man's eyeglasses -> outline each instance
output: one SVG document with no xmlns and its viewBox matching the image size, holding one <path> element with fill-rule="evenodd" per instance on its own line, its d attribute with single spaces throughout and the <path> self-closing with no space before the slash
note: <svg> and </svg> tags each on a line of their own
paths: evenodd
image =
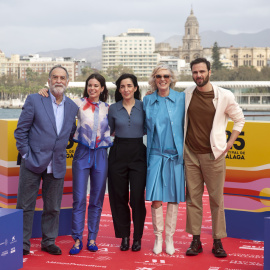
<svg viewBox="0 0 270 270">
<path fill-rule="evenodd" d="M 158 79 L 164 78 L 165 79 L 169 79 L 170 77 L 170 75 L 155 75 L 155 78 Z"/>
</svg>

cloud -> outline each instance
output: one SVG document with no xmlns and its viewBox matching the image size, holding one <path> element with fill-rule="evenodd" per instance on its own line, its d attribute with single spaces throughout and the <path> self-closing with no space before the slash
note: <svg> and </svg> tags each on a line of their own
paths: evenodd
<svg viewBox="0 0 270 270">
<path fill-rule="evenodd" d="M 102 35 L 115 36 L 127 31 L 128 28 L 143 28 L 160 42 L 173 35 L 182 35 L 184 31 L 184 25 L 192 7 L 200 25 L 200 32 L 208 30 L 216 31 L 220 30 L 231 33 L 248 32 L 255 32 L 263 30 L 269 27 L 270 0 L 264 0 L 236 0 L 219 1 L 213 0 L 204 1 L 198 0 L 188 0 L 184 2 L 177 0 L 138 0 L 134 1 L 118 0 L 89 1 L 83 0 L 60 0 L 56 1 L 46 0 L 0 0 L 0 49 L 8 55 L 12 53 L 31 53 L 56 49 L 71 48 L 84 48 L 102 45 Z"/>
</svg>

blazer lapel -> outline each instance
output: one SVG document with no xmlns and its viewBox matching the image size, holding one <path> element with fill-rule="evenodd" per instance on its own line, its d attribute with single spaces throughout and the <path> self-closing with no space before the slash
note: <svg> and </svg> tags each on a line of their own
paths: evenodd
<svg viewBox="0 0 270 270">
<path fill-rule="evenodd" d="M 66 97 L 64 105 L 64 117 L 62 127 L 59 134 L 61 133 L 64 128 L 65 124 L 67 121 L 67 119 L 69 111 L 70 105 L 70 101 L 66 98 L 68 97 Z"/>
<path fill-rule="evenodd" d="M 44 106 L 44 108 L 49 118 L 56 133 L 57 134 L 56 122 L 55 119 L 52 103 L 52 101 L 50 97 L 41 97 L 42 102 Z"/>
</svg>

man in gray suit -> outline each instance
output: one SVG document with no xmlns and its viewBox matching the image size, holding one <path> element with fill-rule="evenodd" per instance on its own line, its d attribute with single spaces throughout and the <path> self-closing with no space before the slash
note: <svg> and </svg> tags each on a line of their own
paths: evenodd
<svg viewBox="0 0 270 270">
<path fill-rule="evenodd" d="M 43 210 L 41 223 L 42 229 L 42 234 L 41 249 L 53 255 L 59 255 L 62 253 L 60 248 L 55 245 L 55 240 L 58 235 L 59 222 L 59 218 L 66 168 L 66 147 L 76 128 L 75 119 L 78 109 L 77 105 L 63 94 L 68 85 L 69 77 L 67 70 L 59 64 L 51 69 L 48 81 L 50 98 L 43 97 L 38 94 L 32 94 L 28 96 L 23 107 L 18 123 L 17 128 L 14 133 L 17 148 L 22 157 L 20 167 L 19 184 L 17 202 L 17 209 L 23 209 L 23 254 L 26 255 L 30 253 L 30 243 L 36 200 L 38 194 L 41 178 L 43 179 L 42 186 Z"/>
</svg>

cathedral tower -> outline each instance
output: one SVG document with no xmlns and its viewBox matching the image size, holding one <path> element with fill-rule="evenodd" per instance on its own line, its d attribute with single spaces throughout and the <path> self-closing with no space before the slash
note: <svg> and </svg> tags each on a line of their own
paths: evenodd
<svg viewBox="0 0 270 270">
<path fill-rule="evenodd" d="M 181 53 L 180 58 L 185 59 L 187 63 L 188 63 L 197 58 L 201 56 L 202 56 L 202 51 L 203 49 L 200 43 L 201 41 L 199 34 L 199 24 L 197 19 L 193 12 L 193 11 L 192 7 L 191 10 L 190 14 L 187 19 L 185 25 L 185 34 L 183 37 L 183 44 Z"/>
</svg>

